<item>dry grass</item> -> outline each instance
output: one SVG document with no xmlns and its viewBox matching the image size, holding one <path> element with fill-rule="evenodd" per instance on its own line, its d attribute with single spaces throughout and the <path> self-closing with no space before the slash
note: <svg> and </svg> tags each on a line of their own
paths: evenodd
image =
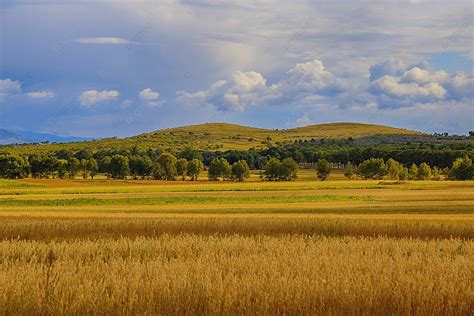
<svg viewBox="0 0 474 316">
<path fill-rule="evenodd" d="M 38 242 L 5 241 L 0 243 L 0 314 L 11 314 L 230 314 L 383 314 L 470 315 L 473 309 L 473 272 L 474 252 L 473 243 L 454 239 L 448 240 L 425 241 L 408 239 L 370 238 L 334 238 L 297 236 L 277 237 L 209 236 L 183 235 L 171 237 L 167 235 L 152 239 L 130 239 L 42 243 Z"/>
<path fill-rule="evenodd" d="M 158 237 L 164 234 L 174 235 L 185 233 L 203 235 L 240 235 L 245 236 L 260 235 L 279 236 L 293 234 L 337 236 L 359 236 L 378 237 L 376 236 L 423 238 L 453 238 L 474 239 L 474 216 L 470 215 L 450 216 L 435 216 L 431 215 L 410 217 L 385 215 L 378 217 L 371 215 L 350 216 L 320 215 L 257 215 L 253 216 L 249 214 L 233 215 L 213 215 L 204 214 L 200 216 L 195 214 L 177 215 L 158 215 L 151 217 L 129 216 L 120 218 L 112 214 L 108 217 L 79 217 L 75 216 L 63 217 L 52 216 L 36 217 L 30 216 L 0 216 L 1 223 L 0 239 L 35 240 L 43 241 L 60 240 L 90 239 L 97 240 L 103 238 L 136 237 L 142 236 L 151 237 Z"/>
<path fill-rule="evenodd" d="M 234 183 L 134 181 L 87 181 L 54 180 L 0 181 L 0 315 L 27 314 L 53 315 L 86 314 L 391 314 L 470 315 L 474 309 L 474 182 L 419 182 L 393 183 L 382 181 L 340 181 L 318 182 L 305 180 L 292 183 Z"/>
</svg>

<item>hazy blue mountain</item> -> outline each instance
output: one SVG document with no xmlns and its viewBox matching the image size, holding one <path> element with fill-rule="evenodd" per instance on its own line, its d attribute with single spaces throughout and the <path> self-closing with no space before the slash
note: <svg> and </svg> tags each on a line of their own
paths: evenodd
<svg viewBox="0 0 474 316">
<path fill-rule="evenodd" d="M 51 142 L 62 143 L 82 141 L 91 140 L 91 138 L 86 138 L 67 136 L 59 136 L 51 134 L 42 133 L 27 131 L 16 131 L 12 130 L 0 129 L 0 145 L 15 144 L 35 143 L 46 142 Z"/>
</svg>

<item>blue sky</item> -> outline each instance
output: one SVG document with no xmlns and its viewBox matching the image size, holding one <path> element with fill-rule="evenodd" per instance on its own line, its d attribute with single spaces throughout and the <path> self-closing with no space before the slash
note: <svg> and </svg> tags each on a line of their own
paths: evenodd
<svg viewBox="0 0 474 316">
<path fill-rule="evenodd" d="M 268 128 L 286 128 L 326 122 L 351 121 L 383 124 L 430 132 L 466 133 L 474 128 L 473 22 L 474 6 L 472 1 L 283 1 L 164 0 L 160 1 L 49 1 L 3 0 L 0 8 L 0 128 L 90 137 L 126 136 L 169 127 L 216 121 L 222 121 Z"/>
</svg>

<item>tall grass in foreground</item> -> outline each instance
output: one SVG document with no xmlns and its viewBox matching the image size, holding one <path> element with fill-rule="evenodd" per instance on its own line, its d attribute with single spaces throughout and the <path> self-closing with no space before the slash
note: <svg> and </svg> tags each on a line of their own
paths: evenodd
<svg viewBox="0 0 474 316">
<path fill-rule="evenodd" d="M 234 236 L 163 235 L 159 238 L 61 242 L 11 241 L 0 242 L 0 314 L 151 314 L 218 314 L 222 313 L 261 314 L 380 314 L 470 315 L 474 309 L 473 290 L 474 242 L 455 239 L 433 240 L 376 238 L 287 236 L 281 237 L 257 236 L 250 237 Z"/>
</svg>

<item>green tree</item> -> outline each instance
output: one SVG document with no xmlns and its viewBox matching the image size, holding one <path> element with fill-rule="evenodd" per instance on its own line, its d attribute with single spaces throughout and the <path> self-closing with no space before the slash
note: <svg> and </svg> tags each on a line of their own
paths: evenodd
<svg viewBox="0 0 474 316">
<path fill-rule="evenodd" d="M 250 168 L 246 160 L 239 160 L 232 165 L 231 176 L 232 180 L 241 182 L 250 177 Z"/>
<path fill-rule="evenodd" d="M 278 181 L 279 179 L 280 172 L 281 166 L 281 161 L 276 158 L 271 158 L 266 164 L 264 167 L 263 178 L 268 181 Z"/>
<path fill-rule="evenodd" d="M 64 179 L 68 170 L 68 160 L 64 159 L 58 159 L 56 167 L 58 176 L 59 178 Z"/>
<path fill-rule="evenodd" d="M 140 173 L 141 157 L 139 156 L 131 156 L 129 159 L 129 161 L 130 173 L 133 178 L 134 179 L 138 179 Z"/>
<path fill-rule="evenodd" d="M 152 175 L 153 167 L 153 162 L 149 156 L 145 156 L 141 157 L 139 172 L 139 175 L 144 179 L 151 176 Z"/>
<path fill-rule="evenodd" d="M 297 177 L 298 164 L 291 158 L 287 158 L 283 160 L 282 161 L 280 166 L 279 175 L 279 180 L 282 181 L 294 181 Z"/>
<path fill-rule="evenodd" d="M 409 171 L 407 167 L 403 167 L 399 175 L 399 179 L 402 180 L 407 180 L 409 177 Z"/>
<path fill-rule="evenodd" d="M 395 180 L 399 180 L 401 175 L 403 172 L 404 167 L 402 164 L 395 160 L 391 158 L 386 162 L 387 177 L 388 179 Z"/>
<path fill-rule="evenodd" d="M 315 169 L 316 169 L 317 177 L 322 181 L 324 181 L 328 177 L 332 170 L 331 164 L 326 160 L 325 159 L 321 159 L 317 161 Z"/>
<path fill-rule="evenodd" d="M 438 167 L 436 166 L 434 166 L 432 170 L 432 179 L 435 180 L 441 180 L 441 173 Z"/>
<path fill-rule="evenodd" d="M 413 163 L 410 168 L 409 171 L 409 179 L 414 180 L 418 180 L 418 176 L 419 170 L 417 165 Z"/>
<path fill-rule="evenodd" d="M 218 159 L 213 159 L 210 164 L 209 167 L 208 172 L 208 176 L 209 180 L 213 181 L 217 181 L 221 179 L 224 180 L 229 178 L 231 173 L 231 167 L 228 162 L 225 158 L 222 158 Z"/>
<path fill-rule="evenodd" d="M 354 177 L 355 173 L 355 171 L 353 165 L 351 163 L 347 163 L 344 169 L 344 176 L 348 179 L 352 179 Z"/>
<path fill-rule="evenodd" d="M 28 176 L 29 170 L 29 165 L 28 160 L 20 156 L 7 154 L 3 154 L 5 155 L 0 155 L 0 178 L 15 179 L 20 179 Z"/>
<path fill-rule="evenodd" d="M 474 178 L 474 165 L 472 164 L 472 160 L 467 156 L 465 156 L 461 158 L 458 158 L 454 161 L 452 166 L 448 174 L 449 179 L 456 180 L 470 180 Z"/>
<path fill-rule="evenodd" d="M 31 173 L 33 178 L 42 178 L 47 176 L 47 174 L 46 157 L 42 155 L 36 154 L 34 154 L 29 156 L 29 162 Z"/>
<path fill-rule="evenodd" d="M 106 175 L 108 179 L 111 177 L 110 167 L 111 161 L 112 158 L 109 156 L 104 156 L 99 162 L 99 170 Z"/>
<path fill-rule="evenodd" d="M 305 157 L 301 151 L 299 150 L 295 150 L 293 153 L 292 158 L 293 156 L 293 158 L 298 164 L 306 162 L 305 161 Z"/>
<path fill-rule="evenodd" d="M 129 163 L 131 172 L 131 175 L 135 178 L 133 179 L 138 179 L 140 176 L 143 180 L 151 175 L 152 175 L 153 167 L 153 162 L 150 158 L 149 156 L 132 156 L 130 159 Z"/>
<path fill-rule="evenodd" d="M 175 180 L 177 175 L 177 171 L 176 166 L 177 160 L 175 156 L 171 154 L 167 153 L 163 153 L 158 157 L 157 162 L 161 165 L 162 171 L 162 179 L 167 180 Z"/>
<path fill-rule="evenodd" d="M 193 159 L 187 163 L 187 176 L 191 177 L 191 181 L 195 181 L 198 179 L 199 175 L 203 170 L 204 169 L 204 165 L 202 161 L 198 159 Z"/>
<path fill-rule="evenodd" d="M 81 168 L 81 164 L 79 160 L 77 158 L 73 157 L 71 157 L 68 161 L 68 166 L 69 178 L 74 179 L 75 177 L 79 172 Z"/>
<path fill-rule="evenodd" d="M 427 180 L 431 178 L 432 174 L 431 167 L 426 163 L 424 162 L 420 164 L 418 170 L 418 179 L 421 180 Z"/>
<path fill-rule="evenodd" d="M 385 176 L 386 172 L 386 167 L 383 159 L 379 158 L 371 158 L 369 159 L 364 161 L 358 166 L 358 170 L 357 171 L 359 175 L 365 179 L 381 179 Z"/>
<path fill-rule="evenodd" d="M 57 174 L 57 167 L 58 159 L 54 156 L 50 155 L 46 155 L 43 162 L 44 163 L 45 177 L 48 178 L 51 176 L 53 178 L 55 178 Z"/>
<path fill-rule="evenodd" d="M 84 180 L 87 180 L 89 176 L 88 161 L 87 159 L 82 159 L 80 162 L 80 172 Z"/>
<path fill-rule="evenodd" d="M 187 172 L 188 163 L 187 159 L 183 158 L 179 158 L 177 161 L 176 165 L 177 175 L 182 177 L 182 180 L 185 181 Z"/>
<path fill-rule="evenodd" d="M 152 174 L 154 179 L 157 180 L 163 180 L 164 178 L 164 173 L 163 169 L 161 165 L 158 161 L 155 161 L 154 166 L 153 164 L 153 169 Z"/>
<path fill-rule="evenodd" d="M 95 179 L 93 178 L 98 174 L 99 170 L 99 168 L 97 160 L 93 158 L 92 158 L 87 161 L 87 167 L 89 171 L 90 177 L 91 175 L 91 179 Z"/>
<path fill-rule="evenodd" d="M 109 167 L 109 170 L 112 177 L 116 179 L 126 179 L 127 177 L 130 173 L 129 163 L 129 159 L 126 157 L 122 155 L 113 155 L 111 159 Z"/>
</svg>

